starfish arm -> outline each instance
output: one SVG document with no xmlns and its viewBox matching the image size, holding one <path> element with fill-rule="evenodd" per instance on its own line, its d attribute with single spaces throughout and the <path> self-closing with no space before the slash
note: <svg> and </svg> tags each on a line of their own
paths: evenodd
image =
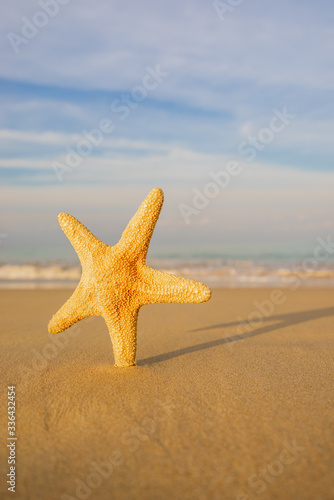
<svg viewBox="0 0 334 500">
<path fill-rule="evenodd" d="M 145 199 L 133 217 L 128 224 L 122 235 L 122 236 L 117 245 L 118 248 L 125 251 L 127 255 L 139 256 L 145 259 L 150 241 L 163 204 L 163 191 L 158 188 L 154 188 Z"/>
<path fill-rule="evenodd" d="M 93 315 L 97 313 L 90 304 L 92 304 L 92 298 L 90 293 L 85 290 L 84 285 L 80 282 L 70 298 L 66 302 L 51 319 L 48 325 L 49 333 L 56 334 L 63 331 L 82 319 Z"/>
<path fill-rule="evenodd" d="M 83 267 L 85 266 L 85 262 L 88 256 L 102 251 L 108 247 L 108 246 L 96 237 L 81 223 L 74 217 L 66 213 L 60 213 L 58 216 L 59 223 L 63 231 L 71 243 L 77 254 Z"/>
<path fill-rule="evenodd" d="M 55 334 L 63 331 L 82 319 L 91 316 L 102 316 L 107 324 L 113 347 L 116 367 L 134 366 L 136 361 L 137 325 L 138 313 L 142 305 L 165 302 L 184 303 L 199 303 L 209 300 L 211 293 L 209 288 L 201 283 L 149 268 L 145 263 L 148 246 L 163 203 L 163 192 L 158 187 L 151 191 L 127 226 L 119 242 L 111 248 L 94 236 L 87 228 L 71 215 L 64 213 L 59 214 L 59 223 L 77 253 L 82 265 L 82 277 L 74 293 L 52 318 L 48 326 L 49 332 Z"/>
<path fill-rule="evenodd" d="M 102 310 L 102 315 L 106 322 L 109 332 L 113 347 L 115 362 L 115 366 L 120 367 L 125 367 L 137 365 L 136 364 L 137 325 L 137 320 L 140 307 L 132 307 L 128 305 L 123 308 L 119 306 Z"/>
<path fill-rule="evenodd" d="M 145 266 L 140 283 L 140 293 L 143 301 L 142 304 L 163 303 L 163 302 L 176 303 L 199 303 L 208 301 L 211 296 L 211 290 L 205 285 L 199 282 L 180 277 L 164 272 L 153 269 Z"/>
</svg>

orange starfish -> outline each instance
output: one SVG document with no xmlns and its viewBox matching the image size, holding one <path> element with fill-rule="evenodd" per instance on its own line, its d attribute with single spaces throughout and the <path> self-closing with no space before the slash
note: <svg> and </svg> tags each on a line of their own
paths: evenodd
<svg viewBox="0 0 334 500">
<path fill-rule="evenodd" d="M 137 318 L 141 305 L 166 302 L 183 303 L 199 303 L 209 300 L 211 293 L 209 288 L 201 283 L 156 270 L 146 266 L 145 261 L 149 243 L 163 203 L 163 193 L 161 189 L 156 188 L 151 191 L 127 226 L 118 243 L 112 247 L 107 245 L 94 236 L 86 227 L 69 214 L 61 213 L 58 217 L 60 225 L 77 253 L 82 267 L 82 277 L 74 293 L 52 318 L 48 325 L 49 333 L 57 334 L 84 318 L 91 316 L 103 316 L 108 327 L 114 351 L 115 365 L 119 367 L 135 366 Z"/>
</svg>

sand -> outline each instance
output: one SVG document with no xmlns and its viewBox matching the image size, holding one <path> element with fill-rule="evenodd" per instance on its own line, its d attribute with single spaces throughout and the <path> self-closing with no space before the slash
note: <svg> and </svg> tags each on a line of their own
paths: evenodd
<svg viewBox="0 0 334 500">
<path fill-rule="evenodd" d="M 55 337 L 47 333 L 48 320 L 70 294 L 69 290 L 1 290 L 1 377 L 4 396 L 8 385 L 15 384 L 17 411 L 17 447 L 16 494 L 7 493 L 3 473 L 1 481 L 1 498 L 50 500 L 57 499 L 153 499 L 285 499 L 334 499 L 333 397 L 334 289 L 311 289 L 287 290 L 280 295 L 267 289 L 213 290 L 213 298 L 206 304 L 160 304 L 142 308 L 139 317 L 137 368 L 114 368 L 112 350 L 106 325 L 101 318 L 87 319 Z M 3 399 L 1 415 L 2 442 L 1 449 L 1 471 L 7 474 L 6 423 L 6 400 Z M 265 301 L 268 311 L 259 313 L 253 301 Z M 247 320 L 250 313 L 259 320 L 250 324 Z"/>
</svg>

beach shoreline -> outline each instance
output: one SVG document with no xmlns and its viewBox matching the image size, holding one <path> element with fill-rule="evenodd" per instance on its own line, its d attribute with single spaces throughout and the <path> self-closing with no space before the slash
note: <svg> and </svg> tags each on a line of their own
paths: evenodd
<svg viewBox="0 0 334 500">
<path fill-rule="evenodd" d="M 323 261 L 318 261 L 311 258 L 281 257 L 256 259 L 250 258 L 237 259 L 217 258 L 206 258 L 163 258 L 147 259 L 147 265 L 156 269 L 179 276 L 198 281 L 205 282 L 208 286 L 216 288 L 271 288 L 275 287 L 295 289 L 301 287 L 319 288 L 324 287 L 334 287 L 334 258 Z M 67 261 L 38 261 L 30 262 L 15 262 L 0 263 L 0 289 L 49 289 L 74 288 L 80 280 L 82 270 L 79 263 Z"/>
</svg>

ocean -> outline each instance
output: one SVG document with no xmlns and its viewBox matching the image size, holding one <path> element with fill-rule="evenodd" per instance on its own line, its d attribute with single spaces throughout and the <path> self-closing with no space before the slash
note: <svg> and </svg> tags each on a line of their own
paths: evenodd
<svg viewBox="0 0 334 500">
<path fill-rule="evenodd" d="M 239 245 L 219 247 L 165 248 L 154 247 L 146 261 L 149 266 L 184 277 L 204 282 L 211 287 L 291 287 L 319 287 L 334 286 L 334 249 L 319 238 L 316 242 L 300 246 L 284 245 L 251 246 Z M 58 251 L 57 258 L 51 259 L 51 255 L 57 253 L 47 250 L 27 253 L 13 252 L 0 262 L 0 288 L 14 289 L 55 288 L 74 288 L 80 279 L 81 269 L 79 261 L 69 257 L 70 253 L 62 255 Z M 50 258 L 41 259 L 42 255 Z"/>
</svg>

